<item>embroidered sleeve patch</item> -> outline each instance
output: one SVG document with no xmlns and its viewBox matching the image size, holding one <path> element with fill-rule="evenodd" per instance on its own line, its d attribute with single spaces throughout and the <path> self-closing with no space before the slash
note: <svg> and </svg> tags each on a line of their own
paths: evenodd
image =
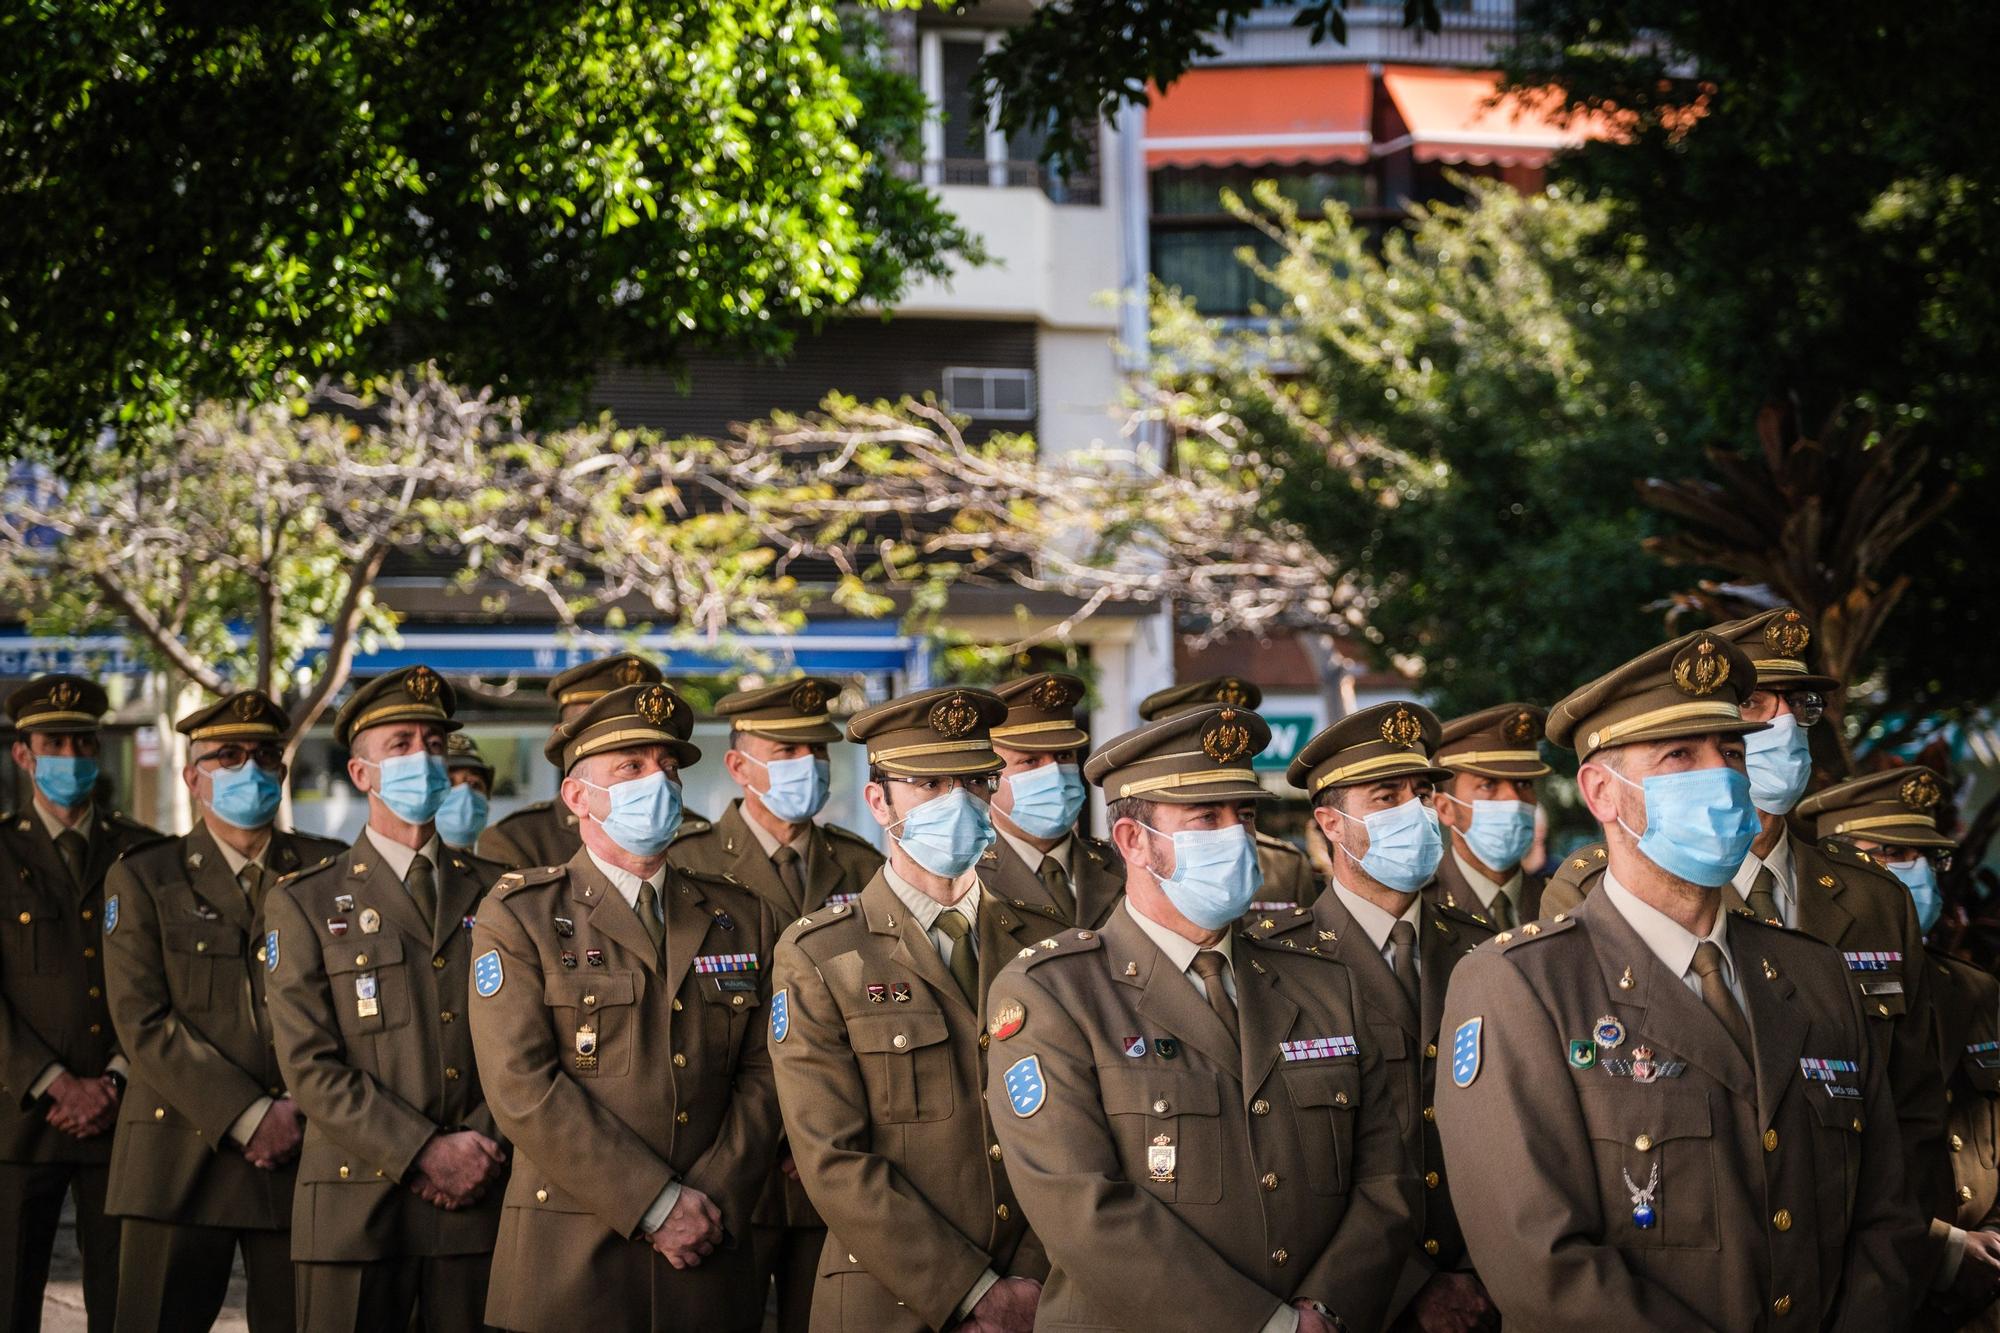
<svg viewBox="0 0 2000 1333">
<path fill-rule="evenodd" d="M 119 919 L 120 906 L 118 895 L 112 895 L 107 898 L 104 911 L 104 932 L 108 937 L 115 929 Z"/>
<path fill-rule="evenodd" d="M 788 1035 L 789 1029 L 788 989 L 779 989 L 773 995 L 770 1007 L 770 1026 L 773 1043 L 782 1043 Z"/>
<path fill-rule="evenodd" d="M 499 992 L 504 982 L 503 964 L 499 951 L 495 949 L 482 954 L 474 961 L 473 974 L 476 993 L 482 998 L 489 998 Z"/>
<path fill-rule="evenodd" d="M 279 964 L 279 931 L 274 928 L 267 932 L 265 943 L 265 962 L 268 972 L 275 972 Z"/>
<path fill-rule="evenodd" d="M 1046 1088 L 1038 1057 L 1031 1055 L 1017 1061 L 1005 1071 L 1003 1081 L 1010 1105 L 1017 1116 L 1023 1118 L 1031 1117 L 1043 1107 L 1046 1097 Z"/>
</svg>

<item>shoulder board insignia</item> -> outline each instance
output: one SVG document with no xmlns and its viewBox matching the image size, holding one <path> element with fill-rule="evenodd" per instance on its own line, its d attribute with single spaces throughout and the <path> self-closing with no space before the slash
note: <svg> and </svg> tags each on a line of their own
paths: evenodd
<svg viewBox="0 0 2000 1333">
<path fill-rule="evenodd" d="M 796 937 L 801 937 L 848 918 L 861 919 L 857 914 L 851 913 L 847 905 L 841 904 L 822 908 L 798 919 L 787 929 L 786 934 Z"/>
<path fill-rule="evenodd" d="M 1565 915 L 1560 919 L 1554 918 L 1526 923 L 1514 930 L 1502 932 L 1494 936 L 1490 942 L 1505 949 L 1519 947 L 1530 942 L 1547 939 L 1564 933 L 1576 927 L 1576 920 Z"/>
<path fill-rule="evenodd" d="M 1018 957 L 1033 960 L 1029 966 L 1035 966 L 1049 959 L 1064 956 L 1073 956 L 1101 949 L 1102 943 L 1096 931 L 1085 929 L 1064 931 L 1060 936 L 1055 936 L 1039 941 L 1035 947 L 1022 950 Z"/>
</svg>

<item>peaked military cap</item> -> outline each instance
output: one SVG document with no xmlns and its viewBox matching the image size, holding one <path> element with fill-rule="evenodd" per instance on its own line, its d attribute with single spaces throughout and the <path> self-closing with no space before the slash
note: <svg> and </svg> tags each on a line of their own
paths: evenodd
<svg viewBox="0 0 2000 1333">
<path fill-rule="evenodd" d="M 1757 688 L 1769 690 L 1810 690 L 1826 692 L 1843 688 L 1839 680 L 1811 670 L 1807 653 L 1814 637 L 1809 623 L 1797 609 L 1785 607 L 1715 626 L 1712 632 L 1731 641 L 1749 657 L 1756 672 Z"/>
<path fill-rule="evenodd" d="M 546 687 L 546 693 L 561 708 L 593 702 L 613 690 L 627 686 L 662 682 L 664 677 L 660 669 L 647 659 L 631 653 L 622 653 L 573 667 L 554 677 Z"/>
<path fill-rule="evenodd" d="M 1432 761 L 1442 731 L 1433 712 L 1415 703 L 1396 701 L 1360 710 L 1323 729 L 1296 754 L 1287 769 L 1287 780 L 1313 797 L 1331 788 L 1412 776 L 1441 781 L 1451 774 Z"/>
<path fill-rule="evenodd" d="M 1172 686 L 1145 697 L 1137 709 L 1143 721 L 1151 721 L 1218 705 L 1254 711 L 1262 702 L 1264 692 L 1255 683 L 1236 676 L 1220 676 Z"/>
<path fill-rule="evenodd" d="M 998 696 L 986 690 L 966 687 L 943 687 L 881 703 L 852 716 L 847 728 L 851 739 L 866 743 L 869 765 L 897 776 L 973 776 L 997 772 L 1005 765 L 991 747 L 990 730 L 1005 719 L 1007 708 Z"/>
<path fill-rule="evenodd" d="M 1083 680 L 1065 673 L 1039 673 L 996 686 L 993 692 L 1007 704 L 1006 720 L 992 731 L 993 740 L 1013 750 L 1035 752 L 1082 750 L 1090 744 L 1089 735 L 1078 722 L 1075 714 L 1087 691 Z"/>
<path fill-rule="evenodd" d="M 1549 714 L 1546 737 L 1555 744 L 1574 749 L 1582 759 L 1607 746 L 1716 734 L 1744 734 L 1764 730 L 1764 724 L 1743 720 L 1740 703 L 1757 687 L 1755 668 L 1742 650 L 1713 630 L 1701 630 L 1653 648 L 1564 697 Z"/>
<path fill-rule="evenodd" d="M 691 707 L 672 687 L 660 681 L 617 688 L 598 697 L 578 716 L 555 727 L 544 746 L 545 757 L 566 775 L 579 760 L 601 753 L 653 744 L 665 745 L 682 768 L 698 762 L 703 752 L 689 741 L 695 721 Z"/>
<path fill-rule="evenodd" d="M 374 678 L 355 690 L 336 716 L 333 739 L 343 748 L 351 746 L 353 735 L 375 726 L 404 721 L 432 722 L 454 732 L 462 725 L 452 719 L 457 699 L 453 687 L 431 667 L 418 664 Z"/>
<path fill-rule="evenodd" d="M 39 677 L 20 687 L 6 700 L 6 710 L 19 733 L 86 733 L 98 730 L 101 717 L 109 708 L 109 698 L 102 686 L 84 677 L 66 674 L 52 674 Z"/>
<path fill-rule="evenodd" d="M 1795 812 L 1799 818 L 1813 820 L 1817 837 L 1858 837 L 1883 844 L 1951 850 L 1958 842 L 1938 828 L 1936 812 L 1944 802 L 1945 786 L 1939 776 L 1927 766 L 1907 766 L 1873 773 L 1828 787 L 1802 801 Z"/>
<path fill-rule="evenodd" d="M 1501 779 L 1536 779 L 1553 771 L 1542 760 L 1538 746 L 1545 733 L 1546 710 L 1523 703 L 1507 703 L 1456 718 L 1442 726 L 1434 757 L 1437 764 L 1453 772 Z"/>
<path fill-rule="evenodd" d="M 1170 804 L 1207 804 L 1271 798 L 1254 771 L 1253 760 L 1271 741 L 1270 727 L 1252 710 L 1233 706 L 1209 707 L 1165 716 L 1111 740 L 1085 764 L 1085 776 L 1101 788 L 1107 801 L 1135 798 Z"/>
<path fill-rule="evenodd" d="M 485 760 L 476 743 L 469 734 L 461 731 L 448 736 L 445 757 L 447 771 L 468 769 L 482 773 L 490 787 L 494 777 L 494 767 Z"/>
<path fill-rule="evenodd" d="M 829 710 L 842 691 L 839 683 L 825 677 L 806 676 L 730 693 L 715 704 L 714 713 L 738 730 L 778 742 L 804 744 L 837 742 L 845 738 Z"/>
<path fill-rule="evenodd" d="M 194 741 L 281 741 L 291 728 L 288 714 L 264 693 L 252 690 L 229 694 L 210 705 L 184 716 L 176 722 L 175 729 Z"/>
</svg>

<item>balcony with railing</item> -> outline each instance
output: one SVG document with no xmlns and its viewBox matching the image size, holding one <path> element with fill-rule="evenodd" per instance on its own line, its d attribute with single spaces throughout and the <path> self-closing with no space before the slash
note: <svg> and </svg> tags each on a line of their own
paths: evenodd
<svg viewBox="0 0 2000 1333">
<path fill-rule="evenodd" d="M 1264 5 L 1240 22 L 1233 37 L 1219 42 L 1218 64 L 1325 63 L 1381 62 L 1407 65 L 1492 66 L 1513 39 L 1518 21 L 1515 0 L 1440 0 L 1441 24 L 1438 33 L 1406 26 L 1401 0 L 1386 3 L 1355 2 L 1345 10 L 1346 42 L 1312 42 L 1310 30 L 1296 25 L 1297 0 L 1265 0 Z"/>
</svg>

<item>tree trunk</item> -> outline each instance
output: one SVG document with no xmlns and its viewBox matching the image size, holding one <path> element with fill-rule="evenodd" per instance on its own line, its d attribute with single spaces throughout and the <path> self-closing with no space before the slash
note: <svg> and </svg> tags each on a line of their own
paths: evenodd
<svg viewBox="0 0 2000 1333">
<path fill-rule="evenodd" d="M 188 755 L 187 739 L 174 728 L 175 721 L 197 705 L 199 690 L 178 673 L 162 671 L 154 676 L 156 711 L 154 724 L 158 735 L 157 766 L 155 773 L 155 820 L 162 831 L 177 834 L 184 833 L 192 827 L 195 813 L 191 794 L 182 778 Z"/>
</svg>

